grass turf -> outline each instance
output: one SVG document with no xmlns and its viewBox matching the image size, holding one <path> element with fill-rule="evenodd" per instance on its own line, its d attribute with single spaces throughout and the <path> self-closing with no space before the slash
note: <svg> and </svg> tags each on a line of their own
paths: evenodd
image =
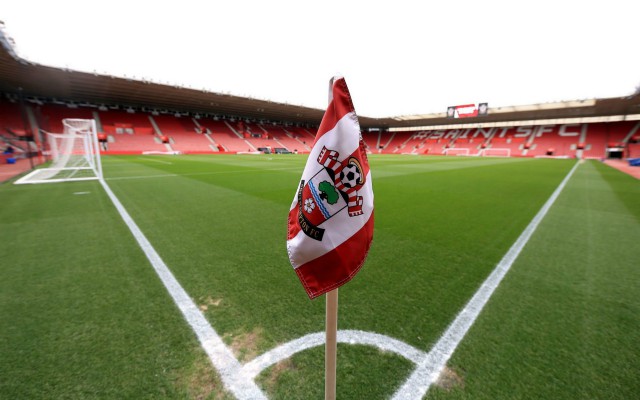
<svg viewBox="0 0 640 400">
<path fill-rule="evenodd" d="M 640 186 L 637 180 L 596 162 L 589 162 L 580 167 L 525 249 L 450 363 L 450 369 L 460 377 L 459 383 L 448 390 L 435 388 L 427 398 L 440 399 L 636 399 L 640 392 L 640 361 L 636 346 L 640 339 L 640 271 L 637 267 L 640 232 Z"/>
<path fill-rule="evenodd" d="M 198 393 L 202 389 L 191 385 L 199 372 L 193 366 L 208 360 L 161 285 L 99 185 L 93 182 L 28 186 L 3 185 L 2 190 L 0 244 L 3 256 L 0 286 L 0 351 L 2 358 L 0 365 L 0 398 L 149 398 L 176 398 Z M 205 370 L 206 376 L 197 378 L 210 383 L 208 388 L 221 386 L 213 373 Z"/>
<path fill-rule="evenodd" d="M 96 182 L 52 185 L 2 186 L 2 247 L 12 254 L 12 265 L 3 268 L 2 297 L 3 325 L 0 352 L 9 354 L 0 374 L 11 377 L 0 384 L 0 394 L 46 398 L 51 381 L 59 382 L 60 397 L 83 397 L 83 390 L 94 390 L 98 397 L 221 398 L 220 384 L 188 328 Z M 286 215 L 305 161 L 304 156 L 224 156 L 134 157 L 105 157 L 104 168 L 110 186 L 182 284 L 242 363 L 282 343 L 324 329 L 324 302 L 308 300 L 289 265 L 285 252 Z M 371 162 L 376 200 L 376 228 L 373 246 L 365 267 L 355 279 L 340 290 L 339 328 L 364 330 L 387 335 L 427 351 L 572 167 L 573 160 L 558 160 L 395 157 L 373 156 Z M 338 394 L 341 398 L 388 398 L 414 368 L 407 360 L 366 347 L 339 345 Z M 271 398 L 322 398 L 322 349 L 316 347 L 264 371 L 257 379 Z M 462 372 L 465 386 L 451 390 L 432 389 L 429 396 L 492 396 L 510 385 L 500 379 L 495 388 L 471 390 L 473 381 Z M 637 181 L 626 181 L 602 165 L 586 164 L 579 169 L 603 168 L 611 181 L 623 180 L 620 191 L 629 186 L 637 189 Z M 546 352 L 568 351 L 564 342 L 549 341 Z M 614 228 L 599 234 L 617 242 L 624 235 Z M 552 234 L 538 236 L 551 247 L 557 240 Z M 612 399 L 635 388 L 627 381 Z M 627 340 L 626 326 L 620 326 L 616 340 Z M 29 296 L 42 287 L 46 288 L 40 301 Z M 451 366 L 461 372 L 469 369 L 466 361 Z M 597 353 L 602 364 L 615 363 L 605 354 Z M 517 335 L 505 345 L 519 347 L 522 343 Z M 627 348 L 630 365 L 637 370 L 638 362 Z M 41 379 L 29 379 L 25 369 L 35 370 Z M 38 329 L 48 323 L 55 339 Z M 42 302 L 55 312 L 39 315 Z M 64 274 L 66 279 L 58 282 L 46 273 Z M 71 292 L 77 293 L 72 301 L 58 301 Z M 85 345 L 73 338 L 86 331 Z M 638 291 L 626 286 L 627 295 L 633 297 Z M 580 259 L 581 254 L 573 252 L 563 257 Z M 561 234 L 564 239 L 576 236 L 574 231 Z M 56 260 L 50 268 L 43 258 Z M 106 307 L 104 299 L 117 298 Z M 124 337 L 122 341 L 106 340 L 112 337 Z M 71 194 L 89 190 L 87 196 Z M 626 203 L 633 204 L 633 196 L 627 196 Z M 137 370 L 137 375 L 119 371 Z M 638 216 L 630 225 L 638 227 Z M 52 360 L 41 360 L 49 352 Z M 85 373 L 90 364 L 94 374 Z"/>
</svg>

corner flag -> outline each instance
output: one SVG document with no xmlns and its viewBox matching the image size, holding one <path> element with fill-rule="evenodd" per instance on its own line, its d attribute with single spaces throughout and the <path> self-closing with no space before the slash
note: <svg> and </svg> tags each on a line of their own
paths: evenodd
<svg viewBox="0 0 640 400">
<path fill-rule="evenodd" d="M 312 299 L 339 287 L 353 278 L 365 261 L 372 240 L 374 224 L 372 183 L 365 146 L 361 135 L 358 120 L 346 82 L 343 77 L 335 77 L 330 80 L 329 95 L 329 104 L 322 120 L 291 206 L 288 218 L 287 248 L 290 261 L 308 295 Z"/>
</svg>

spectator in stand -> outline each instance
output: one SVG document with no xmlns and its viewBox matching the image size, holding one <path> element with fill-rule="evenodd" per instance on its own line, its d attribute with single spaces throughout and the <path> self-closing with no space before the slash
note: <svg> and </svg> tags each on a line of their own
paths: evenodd
<svg viewBox="0 0 640 400">
<path fill-rule="evenodd" d="M 10 164 L 14 164 L 16 161 L 14 157 L 14 152 L 15 152 L 14 148 L 10 145 L 9 146 L 8 144 L 3 153 L 5 157 L 6 163 Z"/>
</svg>

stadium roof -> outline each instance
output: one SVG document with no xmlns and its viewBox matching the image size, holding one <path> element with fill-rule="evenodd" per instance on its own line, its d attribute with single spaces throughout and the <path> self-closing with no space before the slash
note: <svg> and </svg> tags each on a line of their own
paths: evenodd
<svg viewBox="0 0 640 400">
<path fill-rule="evenodd" d="M 13 49 L 11 41 L 0 29 L 0 91 L 8 95 L 20 95 L 32 100 L 73 102 L 79 105 L 116 105 L 127 108 L 196 114 L 240 117 L 254 120 L 306 124 L 316 126 L 321 120 L 325 110 L 262 100 L 126 78 L 75 71 L 36 64 L 20 58 Z M 565 123 L 592 122 L 612 120 L 640 119 L 640 92 L 624 97 L 496 108 L 489 108 L 488 115 L 462 119 L 447 118 L 446 113 L 401 116 L 388 118 L 373 118 L 358 116 L 362 129 L 437 129 L 467 126 L 496 126 L 512 124 L 543 123 Z"/>
</svg>

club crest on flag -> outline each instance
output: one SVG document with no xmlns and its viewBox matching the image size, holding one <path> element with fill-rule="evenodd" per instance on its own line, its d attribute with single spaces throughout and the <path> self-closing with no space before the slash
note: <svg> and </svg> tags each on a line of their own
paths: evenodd
<svg viewBox="0 0 640 400">
<path fill-rule="evenodd" d="M 298 193 L 298 200 L 299 208 L 298 221 L 303 232 L 312 239 L 322 241 L 325 230 L 318 226 L 345 209 L 349 217 L 362 215 L 363 198 L 357 192 L 363 185 L 366 178 L 363 173 L 361 163 L 357 158 L 352 156 L 345 160 L 339 160 L 340 154 L 336 151 L 323 147 L 317 159 L 318 171 L 307 181 L 302 180 Z"/>
<path fill-rule="evenodd" d="M 362 138 L 357 116 L 344 78 L 336 77 L 330 81 L 329 104 L 318 129 L 312 149 L 308 158 L 289 210 L 287 237 L 287 250 L 290 262 L 311 299 L 347 283 L 361 269 L 372 241 L 374 216 L 373 204 L 374 198 L 366 146 Z"/>
</svg>

